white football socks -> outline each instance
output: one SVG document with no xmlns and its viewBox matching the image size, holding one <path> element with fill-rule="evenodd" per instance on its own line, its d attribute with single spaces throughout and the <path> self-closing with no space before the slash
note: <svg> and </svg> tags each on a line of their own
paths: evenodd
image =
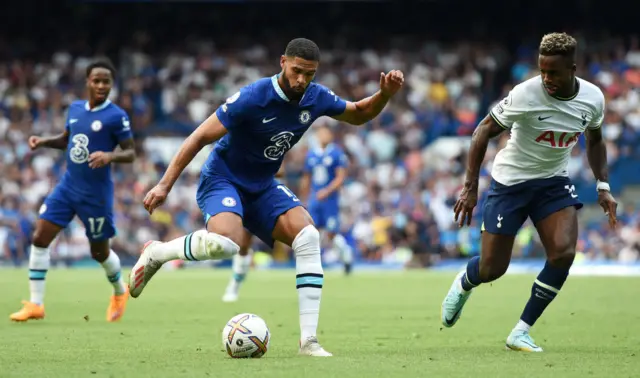
<svg viewBox="0 0 640 378">
<path fill-rule="evenodd" d="M 48 248 L 42 248 L 31 245 L 29 261 L 30 302 L 41 305 L 44 303 L 45 283 L 46 275 L 50 265 L 50 256 Z"/>
<path fill-rule="evenodd" d="M 299 296 L 299 309 L 300 319 L 301 339 L 305 340 L 310 337 L 315 337 L 318 325 L 321 296 L 323 284 L 323 270 L 321 262 L 320 247 L 320 235 L 318 230 L 314 226 L 310 225 L 301 230 L 292 243 L 292 247 L 296 256 L 296 285 Z"/>
<path fill-rule="evenodd" d="M 101 264 L 105 271 L 109 281 L 113 286 L 115 295 L 120 295 L 126 293 L 126 287 L 122 278 L 121 271 L 121 265 L 120 260 L 117 254 L 113 250 L 109 250 L 109 255 L 106 260 L 101 263 Z"/>
<path fill-rule="evenodd" d="M 249 249 L 248 254 L 244 256 L 239 254 L 234 255 L 232 262 L 232 267 L 233 275 L 227 287 L 226 292 L 229 293 L 237 293 L 242 283 L 245 279 L 248 273 L 252 259 L 253 251 L 252 249 Z"/>
<path fill-rule="evenodd" d="M 194 232 L 167 242 L 161 243 L 156 243 L 150 246 L 153 258 L 163 263 L 178 259 L 190 261 L 211 260 L 228 259 L 237 254 L 240 248 L 237 244 L 230 239 L 224 236 L 202 230 L 199 230 Z"/>
<path fill-rule="evenodd" d="M 345 238 L 340 234 L 336 234 L 333 239 L 333 247 L 339 252 L 340 258 L 344 264 L 351 264 L 353 261 L 353 253 L 352 249 L 348 244 Z"/>
</svg>

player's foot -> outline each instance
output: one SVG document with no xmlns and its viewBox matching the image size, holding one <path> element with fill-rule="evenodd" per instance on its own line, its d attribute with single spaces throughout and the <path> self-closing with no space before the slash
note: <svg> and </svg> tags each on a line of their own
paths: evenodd
<svg viewBox="0 0 640 378">
<path fill-rule="evenodd" d="M 10 315 L 10 320 L 18 322 L 24 322 L 30 320 L 40 320 L 45 318 L 45 312 L 44 305 L 40 305 L 27 301 L 22 301 L 23 307 L 21 310 Z"/>
<path fill-rule="evenodd" d="M 461 271 L 456 277 L 447 294 L 442 304 L 441 311 L 441 318 L 442 324 L 446 327 L 453 327 L 460 317 L 463 308 L 471 293 L 471 291 L 465 292 L 462 288 L 460 281 L 465 272 L 466 271 Z"/>
<path fill-rule="evenodd" d="M 120 320 L 124 314 L 129 295 L 128 291 L 124 293 L 119 295 L 115 295 L 115 294 L 111 296 L 110 304 L 107 310 L 107 322 L 115 322 Z"/>
<path fill-rule="evenodd" d="M 528 332 L 519 330 L 514 330 L 508 337 L 506 343 L 506 347 L 508 350 L 530 352 L 543 352 L 543 349 L 535 344 L 534 340 L 531 337 Z"/>
<path fill-rule="evenodd" d="M 317 357 L 329 357 L 334 356 L 325 350 L 319 343 L 316 337 L 310 337 L 305 340 L 300 342 L 299 354 L 302 355 Z"/>
<path fill-rule="evenodd" d="M 344 267 L 345 274 L 347 275 L 351 274 L 352 268 L 352 264 L 348 263 L 350 264 L 345 264 Z"/>
<path fill-rule="evenodd" d="M 225 292 L 225 293 L 222 298 L 222 301 L 227 303 L 234 302 L 238 301 L 239 295 L 238 297 L 238 293 L 230 292 Z"/>
<path fill-rule="evenodd" d="M 143 246 L 140 258 L 139 259 L 133 268 L 129 276 L 129 293 L 134 298 L 138 297 L 156 272 L 162 267 L 163 263 L 157 260 L 153 259 L 149 246 L 160 242 L 154 241 L 149 241 Z"/>
</svg>

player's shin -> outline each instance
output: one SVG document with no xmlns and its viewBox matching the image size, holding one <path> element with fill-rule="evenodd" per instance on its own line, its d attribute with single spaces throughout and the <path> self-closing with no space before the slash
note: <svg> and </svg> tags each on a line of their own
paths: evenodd
<svg viewBox="0 0 640 378">
<path fill-rule="evenodd" d="M 548 260 L 543 269 L 535 281 L 532 287 L 530 299 L 527 303 L 519 321 L 514 330 L 528 332 L 530 327 L 534 325 L 537 320 L 542 314 L 546 308 L 556 296 L 562 287 L 568 276 L 570 267 L 559 267 L 551 265 Z"/>
<path fill-rule="evenodd" d="M 50 254 L 48 248 L 43 248 L 32 245 L 30 250 L 29 263 L 30 296 L 30 302 L 37 304 L 42 305 L 44 301 L 45 285 L 45 278 L 50 265 Z"/>
<path fill-rule="evenodd" d="M 108 280 L 113 286 L 115 295 L 123 295 L 126 291 L 126 287 L 122 278 L 121 269 L 121 265 L 120 260 L 117 254 L 112 250 L 110 250 L 107 259 L 100 263 L 105 271 Z"/>
<path fill-rule="evenodd" d="M 468 262 L 467 266 L 466 271 L 462 276 L 460 282 L 461 286 L 464 291 L 469 291 L 478 286 L 482 283 L 480 276 L 480 256 L 475 256 Z"/>
<path fill-rule="evenodd" d="M 238 253 L 240 247 L 232 240 L 224 236 L 204 230 L 199 230 L 194 232 L 164 243 L 156 243 L 151 246 L 151 251 L 153 258 L 163 263 L 168 261 L 180 259 L 190 261 L 227 259 L 231 258 Z"/>
<path fill-rule="evenodd" d="M 299 307 L 301 334 L 301 339 L 305 340 L 316 335 L 318 323 L 322 288 L 323 284 L 323 270 L 321 262 L 320 247 L 320 234 L 314 226 L 310 225 L 304 228 L 295 238 L 292 245 L 296 258 L 296 285 L 299 296 Z"/>
<path fill-rule="evenodd" d="M 237 293 L 241 284 L 245 279 L 250 267 L 253 252 L 250 248 L 247 255 L 243 256 L 238 253 L 233 257 L 232 262 L 232 267 L 233 275 L 231 279 L 227 288 L 227 292 L 230 293 L 230 292 Z"/>
<path fill-rule="evenodd" d="M 341 259 L 344 264 L 351 264 L 353 260 L 353 253 L 352 249 L 349 245 L 344 237 L 340 234 L 336 234 L 333 239 L 333 244 L 334 248 L 338 250 Z"/>
</svg>

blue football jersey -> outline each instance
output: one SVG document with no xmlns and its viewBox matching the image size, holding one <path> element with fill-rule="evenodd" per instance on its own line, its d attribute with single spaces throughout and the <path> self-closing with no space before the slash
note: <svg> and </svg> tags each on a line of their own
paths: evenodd
<svg viewBox="0 0 640 378">
<path fill-rule="evenodd" d="M 92 170 L 88 165 L 89 154 L 99 151 L 112 152 L 121 141 L 132 138 L 129 118 L 124 110 L 109 101 L 95 108 L 90 110 L 87 101 L 75 101 L 69 106 L 66 124 L 66 128 L 69 133 L 69 139 L 66 154 L 67 167 L 60 184 L 66 189 L 81 196 L 92 197 L 100 197 L 100 200 L 109 200 L 113 192 L 113 185 L 110 165 Z"/>
<path fill-rule="evenodd" d="M 310 200 L 314 200 L 317 192 L 325 187 L 336 178 L 337 169 L 346 167 L 347 163 L 347 158 L 343 151 L 336 145 L 331 142 L 325 149 L 317 148 L 311 149 L 307 154 L 305 161 L 304 173 L 310 173 L 311 185 Z M 326 200 L 338 200 L 338 191 L 334 191 Z"/>
<path fill-rule="evenodd" d="M 285 153 L 295 145 L 315 120 L 322 116 L 335 116 L 343 113 L 346 107 L 346 102 L 324 86 L 312 82 L 307 88 L 304 95 L 298 103 L 290 101 L 280 87 L 275 76 L 268 78 L 263 78 L 241 89 L 216 110 L 216 114 L 228 132 L 215 146 L 202 170 L 203 175 L 221 175 L 248 192 L 258 192 L 268 188 L 280 167 Z"/>
</svg>

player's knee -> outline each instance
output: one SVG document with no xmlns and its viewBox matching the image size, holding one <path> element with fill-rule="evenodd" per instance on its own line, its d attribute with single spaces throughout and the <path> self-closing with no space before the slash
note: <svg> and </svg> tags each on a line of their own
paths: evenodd
<svg viewBox="0 0 640 378">
<path fill-rule="evenodd" d="M 552 253 L 548 253 L 548 260 L 551 265 L 558 268 L 567 268 L 567 269 L 571 267 L 575 258 L 575 247 L 567 247 L 565 248 L 559 249 L 559 251 Z"/>
<path fill-rule="evenodd" d="M 92 242 L 90 248 L 91 256 L 96 262 L 100 263 L 104 262 L 109 256 L 110 251 L 108 239 L 104 241 Z"/>
<path fill-rule="evenodd" d="M 39 227 L 35 229 L 32 240 L 32 244 L 36 247 L 41 248 L 48 248 L 51 243 L 53 239 L 50 234 L 41 228 L 40 229 Z"/>
<path fill-rule="evenodd" d="M 480 267 L 479 272 L 481 281 L 485 283 L 491 282 L 496 280 L 503 276 L 507 271 L 509 265 L 509 261 L 504 259 L 497 256 L 483 256 L 480 260 Z"/>
<path fill-rule="evenodd" d="M 293 242 L 292 246 L 297 257 L 298 256 L 316 254 L 320 255 L 320 233 L 317 228 L 313 225 L 307 225 L 298 233 Z"/>
</svg>

